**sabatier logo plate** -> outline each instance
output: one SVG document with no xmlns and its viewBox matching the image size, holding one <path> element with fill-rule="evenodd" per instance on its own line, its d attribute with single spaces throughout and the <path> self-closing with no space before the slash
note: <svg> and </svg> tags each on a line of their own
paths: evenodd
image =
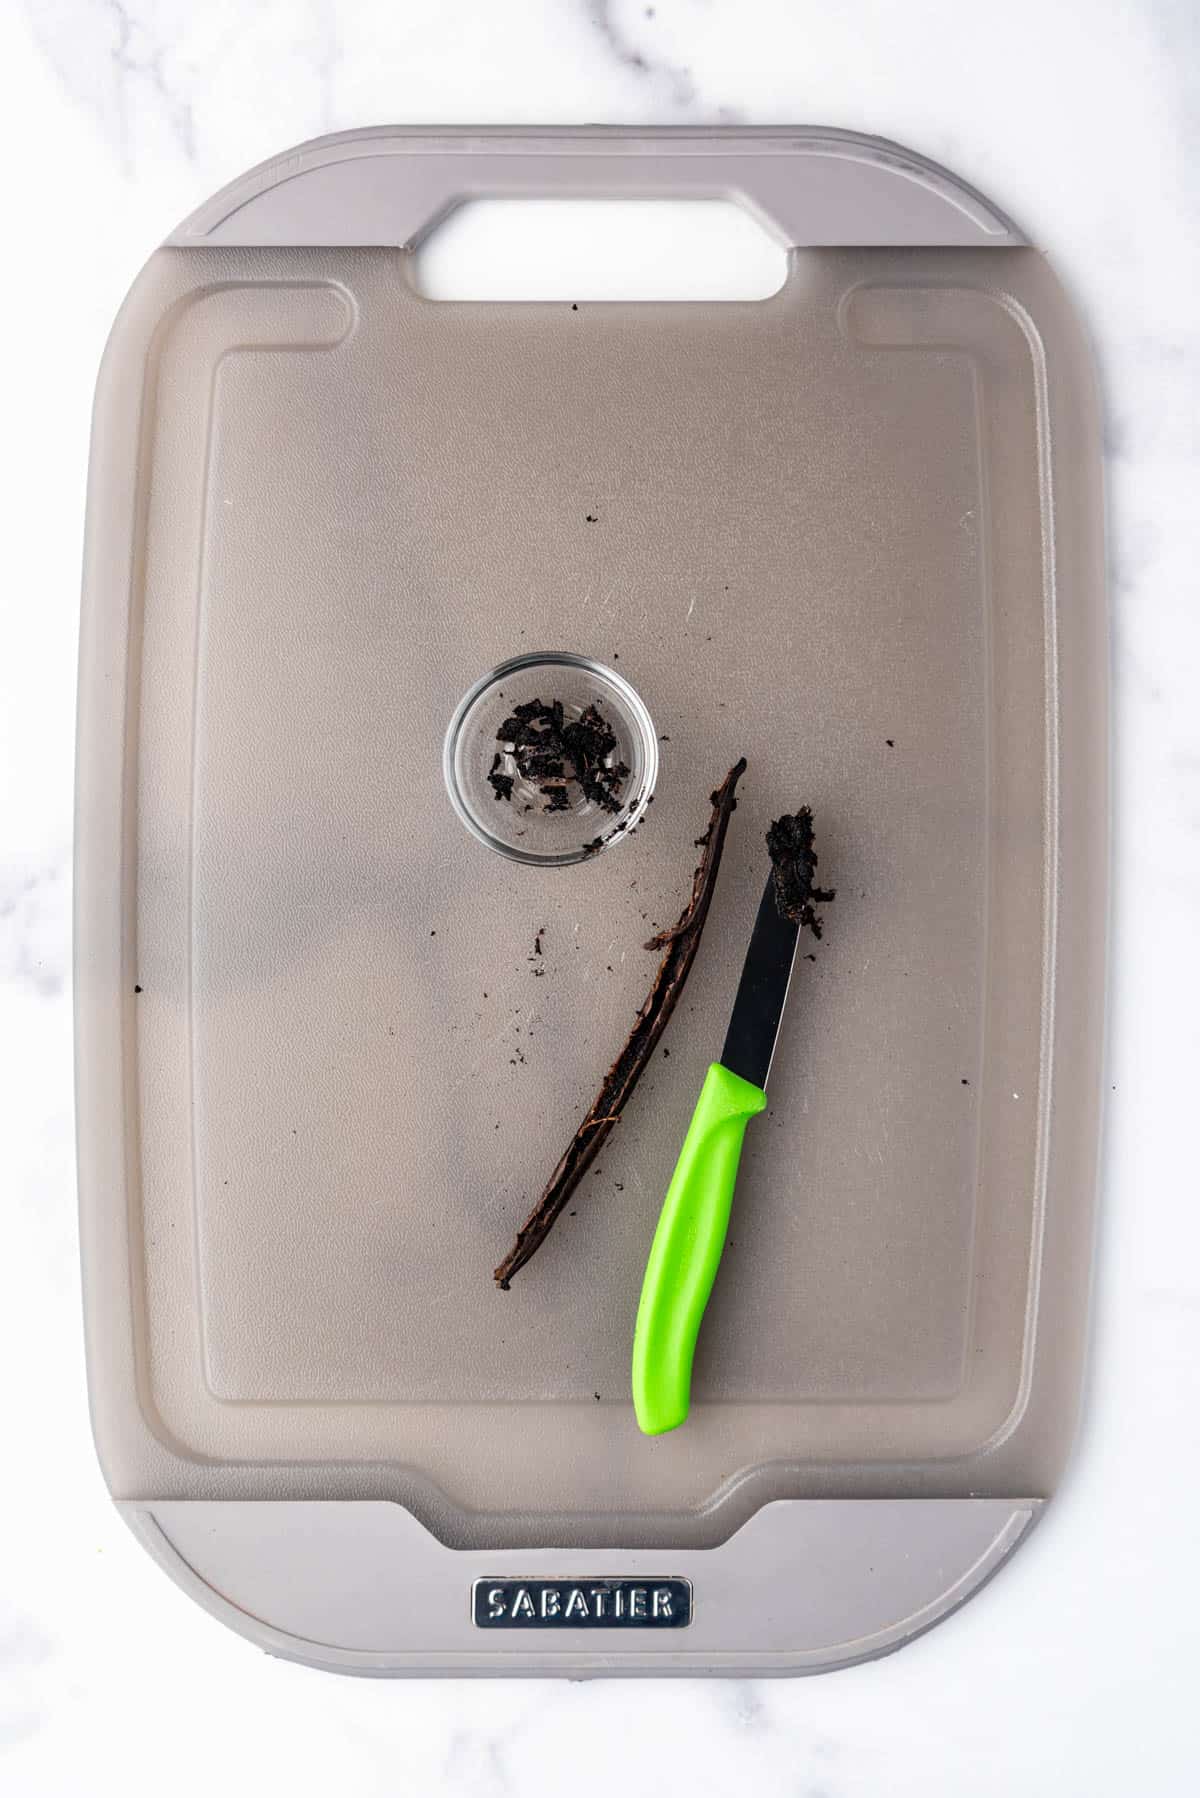
<svg viewBox="0 0 1200 1798">
<path fill-rule="evenodd" d="M 689 1580 L 673 1577 L 595 1578 L 553 1579 L 479 1578 L 472 1587 L 472 1613 L 475 1626 L 487 1629 L 665 1629 L 684 1627 L 691 1621 L 692 1589 Z"/>
</svg>

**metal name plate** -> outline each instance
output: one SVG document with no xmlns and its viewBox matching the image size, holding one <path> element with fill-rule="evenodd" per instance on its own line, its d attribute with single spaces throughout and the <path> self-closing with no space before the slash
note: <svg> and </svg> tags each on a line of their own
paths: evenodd
<svg viewBox="0 0 1200 1798">
<path fill-rule="evenodd" d="M 472 1613 L 475 1626 L 487 1629 L 656 1629 L 684 1627 L 691 1621 L 692 1590 L 690 1581 L 682 1578 L 612 1578 L 602 1576 L 568 1580 L 479 1578 L 472 1587 Z"/>
</svg>

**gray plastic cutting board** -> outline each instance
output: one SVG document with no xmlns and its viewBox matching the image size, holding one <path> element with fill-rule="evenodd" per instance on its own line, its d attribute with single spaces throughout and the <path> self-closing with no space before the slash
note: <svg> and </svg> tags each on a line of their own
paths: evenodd
<svg viewBox="0 0 1200 1798">
<path fill-rule="evenodd" d="M 800 1671 L 882 1653 L 954 1607 L 1006 1556 L 1059 1481 L 1081 1391 L 1104 1022 L 1106 637 L 1097 401 L 1084 333 L 1045 259 L 980 195 L 896 147 L 822 131 L 600 131 L 363 133 L 320 141 L 250 174 L 200 211 L 149 261 L 120 313 L 99 379 L 88 512 L 79 723 L 77 911 L 78 1101 L 86 1318 L 94 1431 L 112 1493 L 182 1584 L 272 1651 L 354 1671 Z M 639 1436 L 628 1399 L 631 1325 L 655 1218 L 705 1066 L 718 1052 L 763 874 L 766 823 L 803 802 L 815 807 L 822 876 L 838 889 L 825 939 L 798 968 L 764 1118 L 750 1130 L 728 1247 L 699 1345 L 691 1421 L 664 1439 Z M 592 655 L 633 682 L 663 739 L 654 807 L 637 835 L 583 864 L 534 870 L 488 852 L 455 817 L 441 779 L 442 736 L 464 691 L 506 657 L 545 647 Z M 413 243 L 464 196 L 529 193 L 738 197 L 791 248 L 787 283 L 768 301 L 724 304 L 449 304 L 422 298 L 410 279 Z M 619 1046 L 655 968 L 640 944 L 685 901 L 710 790 L 741 753 L 749 762 L 701 955 L 660 1054 L 553 1237 L 505 1295 L 490 1276 Z M 607 1577 L 690 1578 L 689 1629 L 478 1631 L 469 1607 L 476 1577 Z"/>
</svg>

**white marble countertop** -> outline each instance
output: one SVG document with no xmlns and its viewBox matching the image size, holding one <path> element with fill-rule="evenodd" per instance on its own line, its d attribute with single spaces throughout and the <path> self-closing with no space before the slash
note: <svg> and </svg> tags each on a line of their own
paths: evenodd
<svg viewBox="0 0 1200 1798">
<path fill-rule="evenodd" d="M 1200 1662 L 1195 1486 L 1200 1463 L 1200 1194 L 1190 1116 L 1200 1051 L 1200 755 L 1197 458 L 1200 405 L 1200 29 L 1189 0 L 907 0 L 654 0 L 356 0 L 127 0 L 21 0 L 0 12 L 0 105 L 8 247 L 3 290 L 6 597 L 1 609 L 0 1118 L 6 1175 L 0 1239 L 0 1343 L 8 1447 L 0 1557 L 0 1787 L 15 1794 L 323 1792 L 457 1798 L 751 1790 L 808 1797 L 1182 1793 L 1196 1789 L 1191 1682 Z M 189 209 L 249 164 L 318 132 L 378 122 L 577 122 L 822 123 L 887 135 L 950 166 L 1002 204 L 1052 254 L 1091 321 L 1107 394 L 1113 604 L 1116 845 L 1110 1096 L 1090 1384 L 1076 1461 L 1045 1523 L 994 1585 L 950 1621 L 891 1659 L 816 1680 L 772 1683 L 382 1683 L 342 1680 L 267 1659 L 191 1605 L 153 1566 L 113 1513 L 92 1454 L 84 1395 L 74 1208 L 68 915 L 75 635 L 88 418 L 96 364 L 114 312 L 141 260 Z"/>
</svg>

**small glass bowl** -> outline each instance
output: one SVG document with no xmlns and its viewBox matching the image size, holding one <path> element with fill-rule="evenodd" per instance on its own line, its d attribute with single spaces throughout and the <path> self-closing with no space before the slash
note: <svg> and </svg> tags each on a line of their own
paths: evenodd
<svg viewBox="0 0 1200 1798">
<path fill-rule="evenodd" d="M 500 665 L 473 685 L 456 709 L 446 735 L 443 758 L 444 777 L 451 802 L 466 827 L 485 845 L 510 859 L 530 865 L 561 866 L 584 860 L 625 839 L 644 815 L 658 774 L 658 743 L 652 720 L 639 695 L 621 675 L 591 659 L 563 651 L 525 654 Z M 577 718 L 593 703 L 618 739 L 608 763 L 625 763 L 630 771 L 618 795 L 621 809 L 614 813 L 585 797 L 575 781 L 567 781 L 567 809 L 547 812 L 545 793 L 521 777 L 514 757 L 501 749 L 496 733 L 517 707 L 534 700 L 562 703 L 567 720 Z M 513 776 L 511 799 L 498 798 L 488 778 L 499 753 L 498 771 Z"/>
</svg>

